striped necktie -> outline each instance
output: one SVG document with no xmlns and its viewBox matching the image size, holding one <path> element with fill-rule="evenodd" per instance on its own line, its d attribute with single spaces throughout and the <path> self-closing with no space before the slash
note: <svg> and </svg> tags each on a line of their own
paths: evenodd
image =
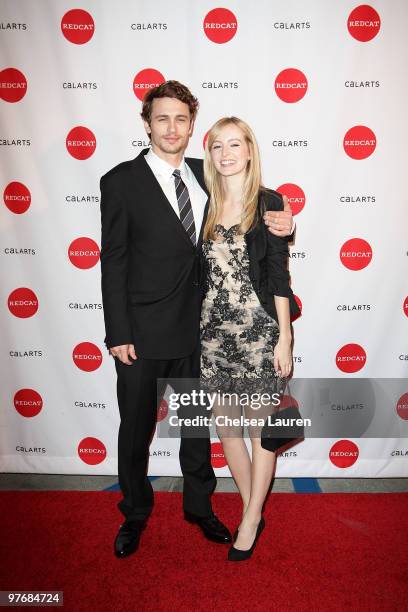
<svg viewBox="0 0 408 612">
<path fill-rule="evenodd" d="M 175 181 L 175 189 L 179 207 L 180 219 L 185 230 L 194 245 L 196 245 L 196 232 L 193 213 L 189 194 L 186 186 L 181 177 L 180 170 L 176 169 L 173 173 Z"/>
</svg>

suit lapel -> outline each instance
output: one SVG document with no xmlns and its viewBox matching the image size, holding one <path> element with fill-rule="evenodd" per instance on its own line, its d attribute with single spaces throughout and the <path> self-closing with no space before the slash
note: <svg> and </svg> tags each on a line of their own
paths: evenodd
<svg viewBox="0 0 408 612">
<path fill-rule="evenodd" d="M 209 199 L 207 199 L 207 200 L 204 211 L 202 224 L 201 227 L 199 236 L 197 242 L 197 249 L 200 249 L 202 244 L 204 228 L 205 225 L 208 212 L 209 204 Z"/>
<path fill-rule="evenodd" d="M 177 214 L 168 200 L 150 167 L 146 161 L 145 156 L 149 149 L 145 149 L 133 160 L 135 173 L 136 174 L 139 188 L 151 201 L 156 203 L 161 209 L 173 222 L 175 229 L 182 238 L 191 248 L 195 248 L 187 234 Z"/>
<path fill-rule="evenodd" d="M 201 159 L 197 165 L 197 160 L 191 160 L 190 158 L 186 158 L 185 161 L 189 166 L 195 177 L 200 186 L 203 190 L 207 196 L 207 199 L 203 215 L 203 218 L 197 242 L 196 248 L 200 250 L 202 242 L 204 229 L 208 212 L 209 204 L 209 196 L 207 188 L 205 184 Z"/>
<path fill-rule="evenodd" d="M 189 166 L 198 182 L 203 190 L 208 196 L 208 192 L 207 188 L 205 184 L 203 170 L 203 161 L 189 158 L 185 158 L 185 161 Z"/>
</svg>

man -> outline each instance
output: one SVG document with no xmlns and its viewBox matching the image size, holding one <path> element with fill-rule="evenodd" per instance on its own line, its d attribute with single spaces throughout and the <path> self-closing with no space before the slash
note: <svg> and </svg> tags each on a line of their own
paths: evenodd
<svg viewBox="0 0 408 612">
<path fill-rule="evenodd" d="M 115 359 L 118 401 L 121 421 L 119 430 L 118 449 L 119 484 L 124 497 L 118 507 L 126 518 L 115 539 L 114 550 L 117 557 L 123 558 L 137 550 L 141 534 L 153 506 L 153 490 L 147 475 L 150 440 L 154 432 L 157 415 L 157 379 L 176 378 L 199 378 L 200 262 L 199 256 L 208 202 L 203 176 L 202 160 L 183 157 L 193 130 L 199 102 L 185 86 L 176 81 L 169 81 L 149 91 L 145 98 L 141 115 L 152 147 L 142 151 L 134 160 L 121 163 L 101 178 L 101 211 L 102 231 L 101 252 L 102 292 L 106 332 L 106 345 Z M 186 520 L 197 524 L 208 539 L 222 543 L 232 542 L 230 533 L 214 514 L 211 505 L 211 496 L 217 483 L 211 464 L 209 437 L 180 437 L 180 464 L 184 479 L 183 506 Z M 285 210 L 271 214 L 268 223 L 273 234 L 288 236 L 293 223 L 290 208 L 286 203 Z"/>
</svg>

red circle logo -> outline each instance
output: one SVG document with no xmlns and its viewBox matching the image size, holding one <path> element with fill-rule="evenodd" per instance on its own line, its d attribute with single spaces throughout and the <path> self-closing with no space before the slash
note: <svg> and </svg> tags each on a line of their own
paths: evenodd
<svg viewBox="0 0 408 612">
<path fill-rule="evenodd" d="M 157 422 L 159 422 L 163 420 L 167 417 L 168 411 L 168 404 L 166 400 L 162 399 L 158 408 L 157 413 Z"/>
<path fill-rule="evenodd" d="M 336 364 L 339 370 L 346 373 L 354 373 L 362 369 L 366 363 L 366 353 L 362 346 L 354 343 L 349 343 L 339 349 L 336 355 Z"/>
<path fill-rule="evenodd" d="M 306 203 L 305 199 L 305 195 L 303 191 L 299 186 L 295 184 L 288 183 L 280 186 L 275 190 L 283 195 L 287 196 L 292 211 L 292 215 L 294 216 L 300 213 L 303 209 Z"/>
<path fill-rule="evenodd" d="M 349 440 L 339 440 L 332 446 L 329 452 L 329 457 L 331 461 L 336 467 L 343 468 L 347 468 L 353 465 L 357 460 L 359 456 L 359 449 L 357 445 L 353 442 Z"/>
<path fill-rule="evenodd" d="M 77 126 L 72 129 L 67 136 L 66 141 L 66 148 L 70 155 L 76 159 L 81 160 L 88 159 L 94 152 L 96 148 L 96 138 L 92 131 L 85 127 L 81 126 Z"/>
<path fill-rule="evenodd" d="M 211 444 L 211 463 L 214 468 L 221 468 L 227 466 L 227 461 L 226 461 L 221 443 L 217 442 Z"/>
<path fill-rule="evenodd" d="M 300 299 L 297 295 L 294 294 L 294 298 L 299 308 L 300 312 L 300 313 L 291 317 L 291 320 L 292 322 L 298 319 L 302 314 L 302 303 Z"/>
<path fill-rule="evenodd" d="M 351 12 L 348 18 L 347 23 L 348 31 L 352 37 L 361 42 L 366 42 L 372 40 L 378 33 L 380 29 L 381 23 L 380 17 L 375 9 L 368 5 L 360 5 Z"/>
<path fill-rule="evenodd" d="M 205 151 L 206 144 L 208 137 L 209 133 L 209 129 L 205 134 L 203 140 L 203 147 Z"/>
<path fill-rule="evenodd" d="M 404 301 L 403 306 L 403 310 L 404 314 L 408 317 L 408 296 L 407 296 Z"/>
<path fill-rule="evenodd" d="M 230 10 L 223 8 L 215 8 L 206 15 L 203 22 L 203 26 L 204 32 L 209 40 L 218 44 L 222 44 L 230 41 L 235 35 L 237 31 L 237 20 L 234 14 Z"/>
<path fill-rule="evenodd" d="M 88 269 L 96 265 L 99 260 L 100 254 L 100 249 L 96 242 L 90 238 L 85 237 L 81 237 L 74 240 L 70 245 L 68 249 L 68 256 L 72 264 L 78 268 L 83 269 Z"/>
<path fill-rule="evenodd" d="M 165 78 L 157 69 L 148 68 L 140 71 L 135 77 L 133 83 L 133 90 L 137 98 L 142 101 L 148 91 L 156 87 L 165 82 Z"/>
<path fill-rule="evenodd" d="M 14 180 L 6 186 L 3 193 L 3 199 L 6 206 L 10 211 L 16 214 L 21 214 L 26 212 L 30 206 L 31 202 L 31 194 L 27 187 L 23 184 Z"/>
<path fill-rule="evenodd" d="M 14 406 L 18 413 L 24 417 L 33 417 L 37 415 L 41 410 L 43 406 L 42 398 L 39 393 L 32 389 L 19 389 L 14 396 Z"/>
<path fill-rule="evenodd" d="M 86 372 L 90 372 L 94 371 L 98 369 L 102 363 L 102 354 L 99 348 L 95 344 L 88 342 L 82 342 L 75 347 L 72 354 L 73 361 L 78 368 Z"/>
<path fill-rule="evenodd" d="M 82 9 L 72 9 L 63 15 L 61 22 L 61 31 L 65 38 L 70 42 L 76 44 L 83 44 L 88 42 L 93 36 L 95 29 L 93 18 L 88 12 Z"/>
<path fill-rule="evenodd" d="M 396 406 L 396 411 L 399 417 L 404 420 L 408 420 L 408 393 L 404 393 L 399 399 Z"/>
<path fill-rule="evenodd" d="M 289 103 L 297 102 L 303 98 L 307 92 L 308 84 L 307 80 L 302 71 L 294 68 L 288 68 L 279 73 L 275 80 L 275 91 L 278 97 L 283 101 Z"/>
<path fill-rule="evenodd" d="M 1 99 L 7 102 L 14 103 L 20 101 L 25 95 L 27 91 L 27 82 L 26 78 L 22 72 L 15 68 L 6 68 L 1 71 L 0 76 L 0 95 Z"/>
<path fill-rule="evenodd" d="M 14 290 L 8 297 L 8 306 L 10 313 L 19 318 L 28 318 L 36 314 L 39 306 L 37 296 L 31 289 L 22 287 Z"/>
<path fill-rule="evenodd" d="M 99 464 L 105 460 L 107 454 L 105 445 L 101 441 L 96 438 L 92 437 L 87 437 L 80 441 L 78 445 L 78 454 L 80 459 L 85 463 L 89 465 L 95 465 Z"/>
<path fill-rule="evenodd" d="M 372 261 L 372 249 L 370 245 L 366 240 L 359 238 L 353 238 L 346 241 L 342 246 L 339 254 L 341 262 L 345 267 L 351 270 L 356 271 L 363 269 Z"/>
<path fill-rule="evenodd" d="M 349 129 L 344 137 L 343 143 L 343 147 L 346 154 L 353 159 L 358 160 L 364 159 L 370 156 L 374 152 L 377 143 L 375 134 L 371 129 L 365 126 L 358 125 Z"/>
</svg>

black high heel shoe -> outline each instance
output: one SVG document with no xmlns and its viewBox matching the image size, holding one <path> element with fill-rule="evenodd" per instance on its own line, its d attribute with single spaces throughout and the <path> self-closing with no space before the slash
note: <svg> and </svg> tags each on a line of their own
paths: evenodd
<svg viewBox="0 0 408 612">
<path fill-rule="evenodd" d="M 233 546 L 231 546 L 228 552 L 228 561 L 241 561 L 249 559 L 252 555 L 255 549 L 258 540 L 262 532 L 265 527 L 265 521 L 263 517 L 262 517 L 258 525 L 255 538 L 253 543 L 250 549 L 246 550 L 241 550 L 237 549 Z M 234 543 L 238 534 L 238 529 L 234 534 Z"/>
</svg>

